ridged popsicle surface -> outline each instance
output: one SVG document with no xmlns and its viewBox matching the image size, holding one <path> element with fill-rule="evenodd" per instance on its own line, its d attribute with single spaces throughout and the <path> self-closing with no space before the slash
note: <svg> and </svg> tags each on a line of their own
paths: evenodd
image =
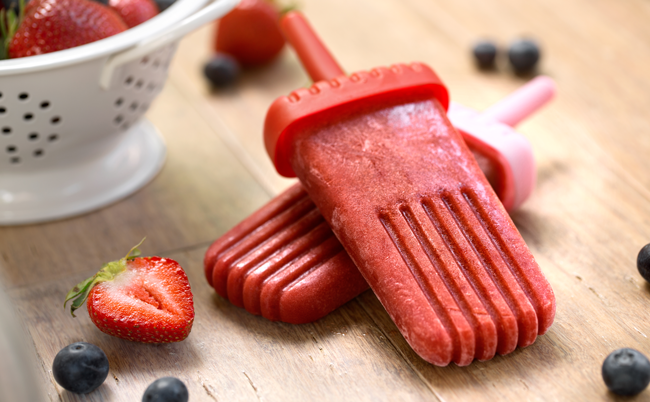
<svg viewBox="0 0 650 402">
<path fill-rule="evenodd" d="M 452 361 L 465 366 L 476 358 L 483 360 L 497 353 L 508 353 L 518 346 L 527 346 L 548 329 L 554 318 L 555 306 L 553 292 L 518 232 L 457 132 L 450 124 L 436 100 L 425 100 L 364 109 L 360 106 L 302 129 L 294 138 L 290 162 L 293 169 L 331 227 L 406 339 L 418 354 L 431 363 L 445 365 Z"/>
<path fill-rule="evenodd" d="M 235 304 L 254 314 L 260 314 L 269 319 L 293 323 L 311 322 L 322 317 L 368 288 L 367 284 L 350 259 L 302 187 L 295 185 L 236 226 L 211 245 L 206 253 L 204 263 L 206 278 L 219 294 Z"/>
</svg>

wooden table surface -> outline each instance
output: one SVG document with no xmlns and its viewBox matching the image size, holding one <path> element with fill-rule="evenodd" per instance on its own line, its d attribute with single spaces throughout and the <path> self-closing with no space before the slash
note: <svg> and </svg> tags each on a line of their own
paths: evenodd
<svg viewBox="0 0 650 402">
<path fill-rule="evenodd" d="M 514 76 L 503 59 L 495 72 L 479 72 L 469 56 L 473 40 L 489 37 L 506 47 L 509 41 L 524 34 L 539 40 L 544 51 L 539 71 L 557 80 L 557 99 L 518 127 L 534 146 L 539 178 L 532 198 L 511 216 L 553 287 L 558 302 L 554 326 L 529 347 L 465 367 L 435 367 L 420 359 L 410 348 L 370 290 L 316 323 L 299 325 L 270 322 L 234 306 L 214 293 L 203 277 L 202 259 L 208 244 L 293 182 L 277 175 L 264 151 L 261 134 L 264 115 L 273 99 L 310 83 L 293 53 L 287 48 L 278 60 L 265 68 L 247 72 L 235 88 L 212 93 L 201 76 L 202 65 L 209 58 L 212 27 L 203 28 L 182 40 L 165 87 L 147 115 L 167 141 L 168 158 L 162 172 L 142 190 L 106 208 L 74 218 L 41 224 L 0 228 L 0 270 L 8 294 L 24 320 L 38 357 L 45 390 L 51 401 L 139 401 L 146 386 L 160 376 L 175 375 L 188 385 L 191 401 L 413 401 L 417 400 L 462 401 L 526 400 L 567 401 L 618 400 L 604 386 L 600 372 L 603 359 L 616 348 L 631 347 L 650 355 L 650 288 L 635 270 L 636 253 L 650 240 L 650 3 L 646 0 L 301 0 L 299 6 L 348 72 L 399 62 L 422 61 L 432 66 L 448 86 L 453 100 L 480 110 L 513 91 L 528 79 Z M 144 254 L 175 258 L 187 271 L 195 297 L 196 319 L 190 338 L 178 344 L 144 345 L 114 338 L 98 331 L 83 310 L 75 320 L 61 308 L 64 295 L 74 284 L 96 272 L 104 262 L 119 258 L 145 235 Z M 85 396 L 72 395 L 55 384 L 50 368 L 54 356 L 62 347 L 77 340 L 95 343 L 107 353 L 111 366 L 109 377 L 99 389 Z M 650 400 L 649 390 L 634 400 Z"/>
</svg>

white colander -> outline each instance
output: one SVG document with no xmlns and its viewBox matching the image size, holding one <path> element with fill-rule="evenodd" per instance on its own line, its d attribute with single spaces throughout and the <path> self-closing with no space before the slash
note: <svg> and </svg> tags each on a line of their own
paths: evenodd
<svg viewBox="0 0 650 402">
<path fill-rule="evenodd" d="M 154 126 L 142 117 L 165 83 L 168 66 L 180 38 L 200 26 L 222 16 L 234 7 L 240 0 L 180 0 L 155 18 L 115 36 L 79 47 L 44 55 L 0 61 L 0 225 L 32 223 L 71 216 L 104 206 L 134 192 L 153 178 L 162 166 L 167 150 Z"/>
</svg>

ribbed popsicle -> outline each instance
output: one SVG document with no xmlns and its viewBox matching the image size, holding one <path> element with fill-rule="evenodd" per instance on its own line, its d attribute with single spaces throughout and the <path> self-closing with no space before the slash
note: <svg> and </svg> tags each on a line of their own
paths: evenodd
<svg viewBox="0 0 650 402">
<path fill-rule="evenodd" d="M 418 192 L 415 199 L 404 198 L 401 191 L 397 205 L 373 205 L 376 222 L 367 223 L 366 229 L 381 224 L 380 237 L 360 233 L 368 248 L 390 238 L 391 246 L 373 247 L 389 253 L 395 264 L 406 267 L 384 277 L 386 270 L 367 268 L 364 274 L 379 287 L 378 295 L 408 341 L 426 359 L 441 366 L 453 360 L 460 365 L 469 364 L 474 358 L 483 360 L 533 342 L 537 334 L 545 331 L 553 320 L 554 304 L 552 292 L 507 216 L 497 216 L 500 208 L 484 209 L 496 198 L 484 181 L 475 189 L 471 177 L 468 186 L 445 188 L 449 184 L 444 179 L 435 186 L 426 185 L 420 188 L 437 188 L 431 195 Z M 366 285 L 327 227 L 308 206 L 308 200 L 300 187 L 294 187 L 259 211 L 215 243 L 206 255 L 206 274 L 219 293 L 254 313 L 289 322 L 303 322 L 322 315 L 358 294 Z M 399 127 L 412 110 L 420 110 L 409 119 L 408 135 L 393 130 L 395 137 L 423 137 L 417 132 L 448 131 L 447 155 L 459 155 L 457 133 L 442 119 L 436 102 L 421 101 L 389 107 L 390 111 L 377 110 L 375 105 L 361 117 L 372 120 L 336 125 L 328 118 L 328 127 L 320 127 L 328 134 L 314 133 L 298 136 L 296 147 L 306 137 L 305 147 L 290 164 L 300 166 L 313 147 L 320 156 L 306 158 L 320 162 L 327 160 L 321 154 L 338 144 L 354 154 L 389 167 L 388 173 L 403 175 L 404 169 L 392 170 L 391 152 L 369 153 L 367 147 L 385 143 L 386 129 L 377 135 L 377 127 Z M 343 187 L 332 193 L 329 180 L 322 186 L 324 172 L 344 167 L 344 161 L 321 170 L 318 162 L 304 170 L 313 172 L 316 164 L 318 174 L 301 178 L 304 182 L 314 179 L 316 191 L 325 191 L 326 196 L 352 215 L 359 214 L 357 202 L 350 202 Z M 362 264 L 383 265 L 354 244 L 345 246 L 353 249 Z M 292 94 L 294 103 L 329 90 L 322 84 L 314 91 Z M 368 179 L 375 170 L 362 173 L 361 195 L 370 188 Z M 336 135 L 347 130 L 356 133 L 350 145 Z M 456 167 L 464 166 L 460 173 L 478 169 L 475 163 L 469 168 L 456 160 Z M 407 145 L 403 161 L 423 148 L 410 149 Z M 330 211 L 333 224 L 347 213 L 337 214 Z M 434 146 L 438 154 L 444 146 L 438 141 Z M 355 231 L 339 228 L 344 237 Z M 375 190 L 364 193 L 379 199 Z M 417 123 L 424 116 L 430 125 Z M 330 85 L 338 88 L 342 83 L 335 80 Z M 440 173 L 427 175 L 440 180 Z M 393 183 L 392 190 L 404 183 Z M 410 291 L 401 293 L 401 286 Z M 384 284 L 387 278 L 393 285 Z"/>
</svg>

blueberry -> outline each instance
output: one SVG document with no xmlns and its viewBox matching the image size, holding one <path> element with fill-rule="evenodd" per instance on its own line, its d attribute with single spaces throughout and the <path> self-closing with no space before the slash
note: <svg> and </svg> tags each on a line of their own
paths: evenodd
<svg viewBox="0 0 650 402">
<path fill-rule="evenodd" d="M 512 67 L 516 73 L 524 73 L 532 71 L 534 69 L 540 58 L 540 50 L 538 45 L 534 40 L 522 39 L 521 40 L 517 40 L 511 43 L 508 54 L 509 60 Z"/>
<path fill-rule="evenodd" d="M 637 268 L 640 274 L 646 281 L 650 282 L 650 244 L 646 244 L 640 251 L 637 257 Z"/>
<path fill-rule="evenodd" d="M 156 3 L 158 7 L 160 12 L 164 11 L 173 4 L 174 4 L 176 0 L 155 0 L 155 4 Z"/>
<path fill-rule="evenodd" d="M 91 392 L 101 385 L 107 377 L 109 370 L 109 363 L 106 354 L 98 347 L 92 344 L 82 342 L 78 342 L 67 346 L 58 352 L 54 360 L 52 368 L 54 377 L 58 384 L 68 391 L 79 394 L 83 394 Z"/>
<path fill-rule="evenodd" d="M 188 389 L 182 381 L 174 377 L 165 377 L 158 379 L 148 386 L 142 398 L 142 402 L 187 402 L 189 398 Z"/>
<path fill-rule="evenodd" d="M 634 349 L 626 348 L 622 348 L 611 353 L 605 360 L 602 367 L 602 376 L 605 383 L 611 392 L 620 395 L 636 395 L 645 389 L 650 382 L 650 361 L 642 354 Z"/>
<path fill-rule="evenodd" d="M 215 88 L 223 88 L 232 85 L 238 77 L 240 72 L 240 67 L 236 60 L 231 56 L 224 54 L 217 54 L 204 66 L 204 74 Z"/>
<path fill-rule="evenodd" d="M 497 47 L 493 42 L 489 41 L 479 41 L 474 45 L 473 50 L 473 55 L 480 69 L 485 69 L 491 68 L 494 66 L 497 53 Z"/>
</svg>

